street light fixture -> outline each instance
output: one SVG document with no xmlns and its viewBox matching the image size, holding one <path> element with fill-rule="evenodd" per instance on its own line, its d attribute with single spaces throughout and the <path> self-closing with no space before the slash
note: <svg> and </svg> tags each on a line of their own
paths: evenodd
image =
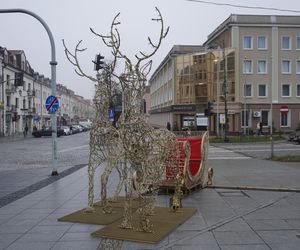
<svg viewBox="0 0 300 250">
<path fill-rule="evenodd" d="M 219 58 L 213 61 L 216 63 L 217 63 L 217 78 L 216 95 L 217 111 L 216 115 L 217 115 L 216 123 L 216 128 L 217 136 L 219 136 L 219 94 L 220 96 L 219 91 L 219 81 L 220 65 L 220 60 Z"/>
<path fill-rule="evenodd" d="M 224 62 L 224 79 L 223 86 L 224 104 L 225 119 L 224 138 L 224 142 L 229 142 L 228 133 L 228 116 L 227 97 L 227 58 L 225 52 L 225 44 L 223 39 L 222 42 L 222 43 L 217 42 L 211 43 L 213 44 L 209 47 L 213 49 L 217 46 L 222 49 L 223 58 Z"/>
</svg>

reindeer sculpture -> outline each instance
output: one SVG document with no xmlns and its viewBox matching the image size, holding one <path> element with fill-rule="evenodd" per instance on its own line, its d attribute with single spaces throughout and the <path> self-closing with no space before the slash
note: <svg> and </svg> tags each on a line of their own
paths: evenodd
<svg viewBox="0 0 300 250">
<path fill-rule="evenodd" d="M 156 130 L 144 121 L 144 116 L 142 108 L 143 98 L 147 76 L 151 70 L 152 64 L 151 58 L 158 50 L 169 29 L 164 30 L 164 23 L 160 12 L 157 7 L 158 18 L 152 20 L 160 23 L 160 35 L 157 43 L 153 43 L 150 37 L 147 38 L 153 51 L 149 53 L 140 52 L 135 55 L 135 63 L 121 51 L 121 39 L 117 27 L 121 23 L 117 20 L 120 13 L 116 15 L 112 22 L 109 35 L 102 35 L 97 33 L 91 28 L 91 32 L 102 39 L 103 43 L 112 51 L 113 61 L 99 74 L 97 79 L 84 73 L 78 61 L 78 53 L 85 51 L 79 47 L 81 41 L 77 44 L 74 55 L 69 51 L 63 42 L 68 60 L 76 67 L 76 73 L 97 83 L 94 102 L 96 109 L 96 117 L 93 121 L 91 132 L 89 165 L 88 163 L 89 184 L 88 205 L 87 211 L 93 211 L 94 193 L 94 176 L 96 167 L 106 162 L 101 179 L 101 200 L 104 205 L 104 212 L 111 212 L 108 206 L 106 190 L 108 178 L 113 168 L 123 167 L 120 171 L 120 181 L 115 193 L 116 196 L 125 182 L 125 197 L 124 218 L 120 227 L 133 229 L 131 218 L 131 202 L 134 190 L 140 199 L 139 209 L 140 219 L 138 230 L 152 232 L 152 225 L 147 216 L 152 213 L 160 179 L 164 172 L 166 161 L 171 166 L 174 172 L 178 172 L 178 143 L 174 134 L 167 130 Z M 121 118 L 117 122 L 116 130 L 108 120 L 107 113 L 111 99 L 111 88 L 107 80 L 107 76 L 115 78 L 120 85 L 123 96 L 123 110 Z M 122 74 L 116 74 L 116 67 L 117 63 L 123 62 L 125 66 Z"/>
</svg>

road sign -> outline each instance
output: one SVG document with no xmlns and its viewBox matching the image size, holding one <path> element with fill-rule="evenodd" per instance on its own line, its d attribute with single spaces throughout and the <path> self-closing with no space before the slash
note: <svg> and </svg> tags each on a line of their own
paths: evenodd
<svg viewBox="0 0 300 250">
<path fill-rule="evenodd" d="M 58 98 L 52 95 L 48 96 L 46 100 L 45 105 L 46 108 L 49 113 L 53 113 L 58 109 L 59 105 L 59 103 Z"/>
<path fill-rule="evenodd" d="M 110 107 L 109 110 L 109 121 L 113 122 L 115 118 L 115 111 L 114 107 Z"/>
<path fill-rule="evenodd" d="M 219 114 L 220 118 L 219 117 L 220 121 L 220 124 L 225 124 L 225 114 Z"/>
<path fill-rule="evenodd" d="M 39 122 L 41 120 L 41 116 L 40 116 L 36 114 L 36 115 L 33 116 L 33 120 L 36 122 Z"/>
<path fill-rule="evenodd" d="M 282 114 L 288 114 L 289 110 L 288 106 L 286 105 L 282 105 L 280 108 L 281 115 Z"/>
</svg>

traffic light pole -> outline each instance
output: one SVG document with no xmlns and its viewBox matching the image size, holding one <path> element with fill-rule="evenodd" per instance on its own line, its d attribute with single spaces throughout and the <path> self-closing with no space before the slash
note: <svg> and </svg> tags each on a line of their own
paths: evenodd
<svg viewBox="0 0 300 250">
<path fill-rule="evenodd" d="M 48 35 L 50 41 L 51 49 L 51 59 L 50 63 L 51 67 L 51 94 L 56 97 L 56 65 L 57 65 L 55 53 L 55 45 L 53 36 L 48 26 L 44 20 L 36 14 L 35 13 L 25 9 L 0 9 L 0 13 L 20 13 L 27 14 L 33 17 L 39 21 L 42 24 L 46 31 Z M 57 166 L 57 125 L 56 114 L 55 112 L 51 114 L 52 137 L 52 171 L 51 175 L 54 176 L 58 175 Z"/>
</svg>

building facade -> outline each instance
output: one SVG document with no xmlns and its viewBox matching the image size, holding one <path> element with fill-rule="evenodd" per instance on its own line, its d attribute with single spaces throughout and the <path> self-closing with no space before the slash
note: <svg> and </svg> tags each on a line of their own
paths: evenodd
<svg viewBox="0 0 300 250">
<path fill-rule="evenodd" d="M 150 118 L 149 123 L 156 127 L 166 127 L 168 123 L 171 125 L 171 129 L 177 130 L 183 127 L 196 127 L 196 122 L 195 118 L 197 114 L 203 114 L 206 107 L 209 93 L 208 85 L 211 81 L 211 62 L 210 64 L 212 53 L 205 52 L 203 46 L 175 45 L 170 51 L 151 77 L 149 81 L 151 101 Z"/>
<path fill-rule="evenodd" d="M 8 136 L 22 133 L 27 125 L 29 134 L 32 130 L 34 125 L 38 128 L 51 125 L 50 115 L 46 109 L 45 104 L 47 97 L 51 95 L 51 80 L 39 73 L 34 71 L 27 60 L 24 51 L 20 50 L 8 50 L 0 46 L 0 72 L 1 76 L 0 87 L 0 136 Z M 82 97 L 77 95 L 71 90 L 61 84 L 57 84 L 57 96 L 59 100 L 60 109 L 56 112 L 58 124 L 62 125 L 75 123 L 81 120 L 91 119 L 93 116 L 93 109 L 90 100 L 86 100 Z"/>
<path fill-rule="evenodd" d="M 300 127 L 300 16 L 237 15 L 231 15 L 209 35 L 207 41 L 201 46 L 174 46 L 153 74 L 150 80 L 151 109 L 150 124 L 165 127 L 168 121 L 177 129 L 188 126 L 194 129 L 199 129 L 199 125 L 205 125 L 199 117 L 203 116 L 205 109 L 209 109 L 210 113 L 207 124 L 210 133 L 221 135 L 227 126 L 229 134 L 242 134 L 255 133 L 257 123 L 262 123 L 264 132 L 269 133 L 272 125 L 273 132 L 288 132 Z"/>
<path fill-rule="evenodd" d="M 207 40 L 204 44 L 208 49 L 216 44 L 222 45 L 218 48 L 226 52 L 223 59 L 228 67 L 225 71 L 227 78 L 226 87 L 232 97 L 227 98 L 228 104 L 228 126 L 229 132 L 236 133 L 245 133 L 256 130 L 256 124 L 262 122 L 264 131 L 269 132 L 273 123 L 273 132 L 289 132 L 299 126 L 300 116 L 300 16 L 280 16 L 258 15 L 232 15 L 219 26 L 209 35 Z M 221 91 L 219 96 L 214 96 L 213 100 L 217 100 L 221 106 L 220 114 L 225 114 L 223 97 L 225 92 Z M 215 114 L 211 120 L 211 126 L 210 131 L 216 131 L 217 123 L 217 118 Z M 284 107 L 287 107 L 288 111 L 283 113 L 279 110 Z M 214 102 L 213 111 L 216 115 L 216 106 L 217 102 Z M 230 53 L 232 56 L 232 61 L 227 57 Z M 227 81 L 231 77 L 233 81 Z M 234 64 L 231 71 L 231 64 Z"/>
</svg>

